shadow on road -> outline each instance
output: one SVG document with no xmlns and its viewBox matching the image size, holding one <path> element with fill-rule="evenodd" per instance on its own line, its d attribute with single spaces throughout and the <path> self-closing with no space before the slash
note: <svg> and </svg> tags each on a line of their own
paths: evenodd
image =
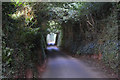
<svg viewBox="0 0 120 80">
<path fill-rule="evenodd" d="M 48 48 L 47 46 L 47 49 L 46 53 L 47 51 L 48 61 L 46 67 L 47 65 L 47 67 L 45 71 L 42 75 L 42 78 L 109 78 L 100 71 L 98 71 L 92 70 L 97 68 L 93 67 L 90 67 L 90 65 L 86 65 L 83 61 L 76 59 L 66 55 L 62 52 L 55 46 L 49 46 Z"/>
</svg>

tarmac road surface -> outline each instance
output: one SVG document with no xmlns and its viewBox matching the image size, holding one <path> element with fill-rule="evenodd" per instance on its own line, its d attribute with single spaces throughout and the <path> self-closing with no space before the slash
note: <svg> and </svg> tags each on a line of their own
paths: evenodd
<svg viewBox="0 0 120 80">
<path fill-rule="evenodd" d="M 82 61 L 75 58 L 73 58 L 64 54 L 63 52 L 60 52 L 59 48 L 58 50 L 56 46 L 51 46 L 47 48 L 48 52 L 47 51 L 48 59 L 47 67 L 46 69 L 42 76 L 42 78 L 108 78 L 103 72 L 99 71 L 97 71 L 95 67 L 90 67 L 90 65 L 87 65 Z"/>
</svg>

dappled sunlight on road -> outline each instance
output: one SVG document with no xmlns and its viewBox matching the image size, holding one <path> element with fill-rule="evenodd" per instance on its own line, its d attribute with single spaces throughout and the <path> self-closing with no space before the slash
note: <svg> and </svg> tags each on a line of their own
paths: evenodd
<svg viewBox="0 0 120 80">
<path fill-rule="evenodd" d="M 59 51 L 59 48 L 56 46 L 50 46 L 46 48 L 48 49 L 46 50 L 54 50 Z"/>
</svg>

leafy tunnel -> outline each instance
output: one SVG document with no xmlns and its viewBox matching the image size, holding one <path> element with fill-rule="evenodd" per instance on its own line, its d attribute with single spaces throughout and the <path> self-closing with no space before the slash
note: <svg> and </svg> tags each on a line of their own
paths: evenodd
<svg viewBox="0 0 120 80">
<path fill-rule="evenodd" d="M 13 77 L 17 77 L 15 78 L 24 77 L 25 75 L 27 70 L 31 69 L 34 73 L 34 77 L 36 77 L 37 71 L 36 65 L 37 66 L 43 66 L 48 56 L 46 55 L 47 41 L 47 35 L 53 33 L 57 34 L 56 38 L 56 42 L 55 45 L 59 47 L 62 50 L 68 51 L 70 53 L 67 55 L 78 56 L 84 56 L 82 55 L 93 57 L 104 62 L 105 65 L 111 68 L 114 72 L 115 73 L 117 73 L 118 68 L 119 64 L 118 57 L 118 28 L 120 16 L 120 4 L 116 2 L 48 2 L 40 2 L 3 2 L 2 5 L 2 64 L 3 70 L 2 68 L 3 75 L 1 76 L 6 78 Z"/>
</svg>

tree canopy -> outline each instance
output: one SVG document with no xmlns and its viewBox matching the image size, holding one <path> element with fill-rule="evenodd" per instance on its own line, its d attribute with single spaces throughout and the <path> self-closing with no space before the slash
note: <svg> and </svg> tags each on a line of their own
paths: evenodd
<svg viewBox="0 0 120 80">
<path fill-rule="evenodd" d="M 42 57 L 40 63 L 42 63 L 46 57 L 45 53 L 46 43 L 45 39 L 48 33 L 52 32 L 56 33 L 60 31 L 63 27 L 64 26 L 60 26 L 64 23 L 69 23 L 69 20 L 71 23 L 80 22 L 86 20 L 87 20 L 90 25 L 94 25 L 88 20 L 92 17 L 90 16 L 96 16 L 93 18 L 99 20 L 104 18 L 111 13 L 111 11 L 112 7 L 116 7 L 116 3 L 104 3 L 88 2 L 90 3 L 84 2 L 21 2 L 17 1 L 19 2 L 6 2 L 2 3 L 2 19 L 3 23 L 2 24 L 3 28 L 2 39 L 3 61 L 3 67 L 4 77 L 12 76 L 20 72 L 14 72 L 21 69 L 21 73 L 24 72 L 25 67 L 27 66 L 33 67 L 35 62 L 37 62 L 38 56 L 36 60 L 37 53 L 36 50 L 40 50 Z M 25 65 L 22 64 L 24 63 Z M 27 63 L 32 63 L 30 64 Z M 100 17 L 99 15 L 100 13 Z"/>
</svg>

